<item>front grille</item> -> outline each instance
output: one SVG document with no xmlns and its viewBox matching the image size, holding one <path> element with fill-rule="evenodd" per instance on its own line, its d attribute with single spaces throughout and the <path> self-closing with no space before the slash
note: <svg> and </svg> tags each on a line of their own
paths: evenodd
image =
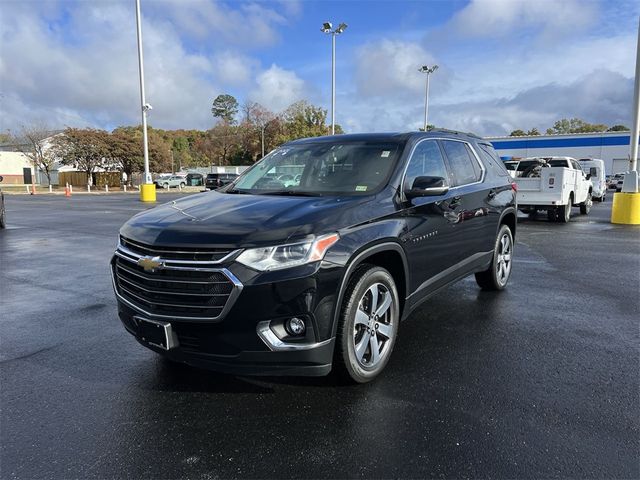
<svg viewBox="0 0 640 480">
<path fill-rule="evenodd" d="M 130 251 L 142 256 L 158 256 L 173 260 L 202 261 L 219 262 L 229 257 L 233 250 L 225 249 L 197 248 L 183 247 L 177 248 L 157 246 L 150 246 L 137 242 L 131 240 L 121 236 L 120 239 L 120 244 Z"/>
<path fill-rule="evenodd" d="M 189 262 L 182 257 L 177 257 L 169 248 L 159 247 L 145 247 L 147 254 L 142 255 L 131 249 L 132 242 L 122 240 L 113 262 L 114 286 L 119 297 L 135 309 L 151 317 L 193 320 L 218 320 L 239 294 L 243 285 L 226 269 L 214 268 L 202 263 L 216 263 L 210 260 Z M 162 265 L 153 271 L 146 271 L 138 263 L 139 258 L 148 257 L 158 252 L 163 252 L 162 256 L 153 256 Z M 181 248 L 178 256 L 187 250 Z"/>
</svg>

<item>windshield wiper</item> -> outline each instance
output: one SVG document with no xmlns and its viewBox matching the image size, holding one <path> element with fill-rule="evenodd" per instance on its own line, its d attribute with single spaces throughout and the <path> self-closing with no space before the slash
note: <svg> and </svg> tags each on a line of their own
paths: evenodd
<svg viewBox="0 0 640 480">
<path fill-rule="evenodd" d="M 258 193 L 264 195 L 272 195 L 291 196 L 295 196 L 318 197 L 323 195 L 317 192 L 302 191 L 294 190 L 277 190 L 273 191 L 268 191 Z"/>
<path fill-rule="evenodd" d="M 237 194 L 248 194 L 250 193 L 244 190 L 233 189 L 229 189 L 227 190 L 226 190 L 222 193 Z"/>
</svg>

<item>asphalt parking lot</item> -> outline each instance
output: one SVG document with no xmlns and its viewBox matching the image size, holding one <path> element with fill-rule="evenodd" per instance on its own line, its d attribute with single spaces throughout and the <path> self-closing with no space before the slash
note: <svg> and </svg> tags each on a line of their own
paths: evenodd
<svg viewBox="0 0 640 480">
<path fill-rule="evenodd" d="M 0 232 L 0 474 L 2 478 L 282 478 L 301 477 L 380 478 L 384 477 L 473 478 L 639 478 L 640 441 L 639 359 L 640 228 L 609 224 L 611 203 L 595 204 L 590 216 L 577 216 L 567 225 L 522 219 L 519 225 L 513 275 L 507 291 L 497 294 L 480 292 L 472 278 L 462 281 L 430 300 L 401 325 L 398 343 L 388 368 L 373 384 L 339 387 L 329 378 L 255 378 L 227 376 L 167 363 L 139 345 L 119 324 L 108 267 L 120 224 L 144 207 L 135 195 L 11 196 L 6 198 L 8 229 Z M 165 194 L 163 202 L 179 195 Z"/>
</svg>

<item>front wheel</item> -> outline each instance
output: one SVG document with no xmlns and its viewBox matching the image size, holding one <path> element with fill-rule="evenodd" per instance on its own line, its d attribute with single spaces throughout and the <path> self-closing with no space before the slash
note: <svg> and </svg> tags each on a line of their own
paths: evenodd
<svg viewBox="0 0 640 480">
<path fill-rule="evenodd" d="M 180 183 L 180 188 L 185 188 L 186 184 L 184 183 Z"/>
<path fill-rule="evenodd" d="M 494 291 L 503 290 L 506 286 L 510 277 L 512 267 L 513 249 L 514 245 L 512 232 L 507 225 L 502 225 L 496 238 L 492 261 L 488 269 L 475 274 L 475 278 L 478 285 L 484 290 Z"/>
<path fill-rule="evenodd" d="M 580 213 L 584 215 L 588 215 L 590 212 L 593 203 L 592 194 L 588 193 L 587 197 L 584 202 L 583 201 L 580 205 Z"/>
<path fill-rule="evenodd" d="M 381 267 L 364 264 L 355 271 L 345 293 L 337 333 L 335 366 L 338 374 L 350 382 L 361 383 L 369 382 L 379 375 L 388 362 L 396 340 L 400 317 L 399 299 L 394 279 L 387 270 Z"/>
</svg>

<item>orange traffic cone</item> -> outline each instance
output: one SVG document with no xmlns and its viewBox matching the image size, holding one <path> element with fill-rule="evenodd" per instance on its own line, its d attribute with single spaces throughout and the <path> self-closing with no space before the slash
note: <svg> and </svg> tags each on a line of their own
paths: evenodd
<svg viewBox="0 0 640 480">
<path fill-rule="evenodd" d="M 71 194 L 68 184 L 65 187 L 65 197 L 71 197 Z"/>
</svg>

